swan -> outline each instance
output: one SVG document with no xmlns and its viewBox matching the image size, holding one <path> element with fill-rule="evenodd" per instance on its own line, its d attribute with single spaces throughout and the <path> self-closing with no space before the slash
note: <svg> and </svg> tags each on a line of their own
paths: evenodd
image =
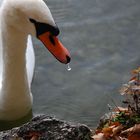
<svg viewBox="0 0 140 140">
<path fill-rule="evenodd" d="M 28 121 L 32 116 L 32 108 L 33 100 L 31 90 L 31 84 L 33 76 L 34 71 L 35 59 L 34 51 L 32 41 L 32 36 L 33 36 L 40 40 L 49 51 L 53 54 L 56 59 L 65 64 L 70 63 L 70 54 L 68 50 L 64 47 L 58 39 L 59 30 L 56 24 L 48 7 L 43 0 L 3 0 L 0 10 L 0 130 L 9 129 L 13 127 L 18 126 Z"/>
</svg>

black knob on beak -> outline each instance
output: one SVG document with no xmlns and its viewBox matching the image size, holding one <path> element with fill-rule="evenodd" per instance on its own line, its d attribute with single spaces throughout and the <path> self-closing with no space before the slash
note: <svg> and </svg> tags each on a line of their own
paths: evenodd
<svg viewBox="0 0 140 140">
<path fill-rule="evenodd" d="M 68 55 L 66 56 L 67 62 L 68 63 L 70 63 L 71 59 Z"/>
</svg>

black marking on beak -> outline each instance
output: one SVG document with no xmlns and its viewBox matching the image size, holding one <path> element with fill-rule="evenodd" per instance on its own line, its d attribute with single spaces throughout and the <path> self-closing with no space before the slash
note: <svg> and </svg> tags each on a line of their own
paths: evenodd
<svg viewBox="0 0 140 140">
<path fill-rule="evenodd" d="M 55 46 L 55 41 L 52 35 L 50 35 L 49 38 L 50 42 Z"/>
<path fill-rule="evenodd" d="M 52 35 L 57 36 L 58 36 L 58 35 L 60 32 L 57 26 L 55 27 L 51 25 L 44 23 L 42 23 L 30 18 L 30 20 L 29 18 L 30 22 L 34 24 L 36 29 L 36 33 L 37 37 L 46 32 L 50 32 Z"/>
<path fill-rule="evenodd" d="M 70 57 L 66 55 L 67 63 L 70 63 L 71 59 Z"/>
</svg>

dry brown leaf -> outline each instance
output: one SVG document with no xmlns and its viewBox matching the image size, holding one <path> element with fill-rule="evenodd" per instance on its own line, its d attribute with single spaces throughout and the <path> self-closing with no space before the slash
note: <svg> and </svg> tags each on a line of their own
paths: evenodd
<svg viewBox="0 0 140 140">
<path fill-rule="evenodd" d="M 111 122 L 111 124 L 113 127 L 114 129 L 114 125 L 116 127 L 122 125 L 117 121 L 115 122 Z"/>
<path fill-rule="evenodd" d="M 117 136 L 115 136 L 114 135 L 113 140 L 122 140 L 121 137 Z"/>
<path fill-rule="evenodd" d="M 106 140 L 106 139 L 103 133 L 99 133 L 93 136 L 91 137 L 95 140 Z"/>
<path fill-rule="evenodd" d="M 140 134 L 140 124 L 137 124 L 132 127 L 128 129 L 121 132 L 122 135 L 126 135 L 135 134 L 133 133 L 137 134 L 135 133 Z M 138 139 L 140 140 L 140 138 Z"/>
<path fill-rule="evenodd" d="M 140 140 L 140 135 L 136 134 L 130 136 L 129 135 L 128 140 Z"/>
<path fill-rule="evenodd" d="M 117 127 L 114 125 L 112 125 L 112 126 L 104 128 L 103 128 L 102 132 L 104 133 L 105 137 L 109 137 L 112 136 L 113 132 L 113 128 Z"/>
<path fill-rule="evenodd" d="M 125 113 L 129 112 L 128 108 L 121 107 L 117 107 L 116 109 L 115 107 L 115 112 L 118 112 L 116 111 L 121 112 L 119 111 L 123 112 L 127 112 Z"/>
<path fill-rule="evenodd" d="M 30 139 L 33 140 L 39 140 L 38 136 L 34 136 Z"/>
<path fill-rule="evenodd" d="M 121 125 L 118 126 L 114 128 L 113 128 L 112 132 L 113 130 L 113 135 L 115 135 L 121 132 L 124 127 Z"/>
</svg>

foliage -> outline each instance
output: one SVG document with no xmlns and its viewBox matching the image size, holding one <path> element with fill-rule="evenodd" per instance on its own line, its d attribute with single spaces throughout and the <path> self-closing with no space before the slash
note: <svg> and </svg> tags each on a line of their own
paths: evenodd
<svg viewBox="0 0 140 140">
<path fill-rule="evenodd" d="M 139 68 L 132 71 L 132 76 L 128 83 L 123 85 L 120 90 L 120 94 L 124 96 L 126 100 L 122 101 L 125 105 L 126 106 L 125 108 L 121 107 L 117 107 L 110 112 L 108 118 L 101 119 L 100 123 L 94 134 L 93 139 L 98 140 L 140 140 L 140 68 Z"/>
</svg>

